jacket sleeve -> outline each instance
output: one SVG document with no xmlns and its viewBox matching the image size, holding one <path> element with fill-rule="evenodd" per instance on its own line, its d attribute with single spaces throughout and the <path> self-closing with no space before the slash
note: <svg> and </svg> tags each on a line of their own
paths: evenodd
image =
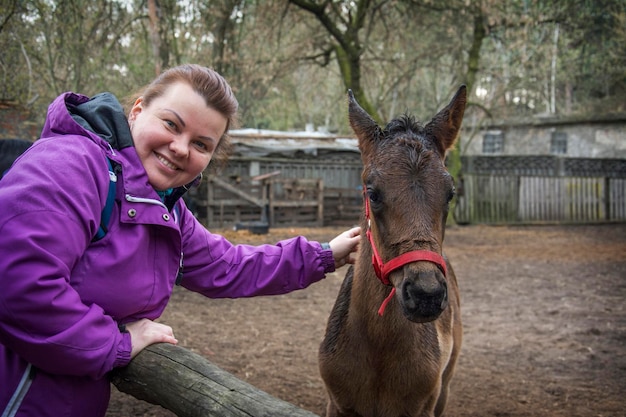
<svg viewBox="0 0 626 417">
<path fill-rule="evenodd" d="M 0 185 L 0 342 L 37 367 L 49 373 L 83 375 L 100 378 L 114 367 L 127 364 L 130 360 L 130 336 L 120 332 L 115 321 L 96 304 L 84 304 L 76 289 L 81 283 L 71 282 L 72 269 L 84 252 L 97 228 L 108 188 L 108 177 L 102 150 L 88 139 L 79 137 L 60 137 L 47 141 L 42 139 L 34 144 L 23 158 L 11 170 Z"/>
<path fill-rule="evenodd" d="M 331 250 L 324 250 L 318 242 L 310 241 L 301 236 L 281 241 L 274 245 L 267 244 L 258 246 L 244 245 L 234 245 L 220 235 L 211 233 L 188 212 L 182 218 L 184 264 L 182 286 L 213 298 L 233 298 L 282 294 L 304 288 L 324 278 L 326 273 L 335 271 L 335 265 Z"/>
</svg>

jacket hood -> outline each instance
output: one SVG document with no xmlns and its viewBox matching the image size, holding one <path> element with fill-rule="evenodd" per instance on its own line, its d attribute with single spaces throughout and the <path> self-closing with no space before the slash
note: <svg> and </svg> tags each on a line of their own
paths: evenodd
<svg viewBox="0 0 626 417">
<path fill-rule="evenodd" d="M 76 104 L 66 101 L 66 105 L 73 119 L 85 129 L 97 134 L 109 143 L 113 149 L 119 149 L 134 146 L 127 118 L 121 105 L 113 94 L 106 92 L 96 95 L 82 104 Z"/>
</svg>

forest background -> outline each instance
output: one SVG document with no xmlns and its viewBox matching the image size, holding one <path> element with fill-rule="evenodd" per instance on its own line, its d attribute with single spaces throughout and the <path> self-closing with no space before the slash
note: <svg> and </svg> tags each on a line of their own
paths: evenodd
<svg viewBox="0 0 626 417">
<path fill-rule="evenodd" d="M 235 0 L 0 0 L 0 105 L 20 107 L 29 113 L 29 122 L 42 123 L 48 104 L 61 92 L 72 91 L 90 95 L 109 90 L 123 100 L 168 67 L 191 62 L 213 67 L 230 81 L 240 102 L 240 126 L 281 130 L 302 130 L 308 124 L 320 130 L 350 135 L 346 114 L 346 90 L 352 89 L 361 105 L 381 123 L 407 111 L 425 119 L 431 116 L 446 103 L 461 84 L 467 84 L 471 95 L 465 122 L 476 126 L 489 120 L 541 116 L 592 118 L 596 115 L 626 111 L 626 2 L 617 0 Z"/>
</svg>

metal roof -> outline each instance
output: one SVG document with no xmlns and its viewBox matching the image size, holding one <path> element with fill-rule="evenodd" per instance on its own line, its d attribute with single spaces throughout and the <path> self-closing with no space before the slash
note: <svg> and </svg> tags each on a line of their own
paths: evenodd
<svg viewBox="0 0 626 417">
<path fill-rule="evenodd" d="M 251 129 L 238 129 L 229 131 L 235 154 L 259 157 L 278 154 L 288 156 L 307 155 L 316 156 L 320 153 L 325 153 L 335 151 L 359 152 L 357 138 L 348 138 L 320 132 L 302 131 L 282 131 Z"/>
</svg>

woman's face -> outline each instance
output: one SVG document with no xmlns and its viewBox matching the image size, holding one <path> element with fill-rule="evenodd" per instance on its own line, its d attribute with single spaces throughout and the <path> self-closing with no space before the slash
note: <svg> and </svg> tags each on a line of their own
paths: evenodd
<svg viewBox="0 0 626 417">
<path fill-rule="evenodd" d="M 206 105 L 203 97 L 198 94 L 186 83 L 180 82 L 170 86 L 163 95 L 155 99 L 147 107 L 141 97 L 137 99 L 129 114 L 129 122 L 132 135 L 138 155 L 146 171 L 151 185 L 157 190 L 164 190 L 185 185 L 191 182 L 207 167 L 218 144 L 226 129 L 227 120 L 224 115 Z"/>
</svg>

